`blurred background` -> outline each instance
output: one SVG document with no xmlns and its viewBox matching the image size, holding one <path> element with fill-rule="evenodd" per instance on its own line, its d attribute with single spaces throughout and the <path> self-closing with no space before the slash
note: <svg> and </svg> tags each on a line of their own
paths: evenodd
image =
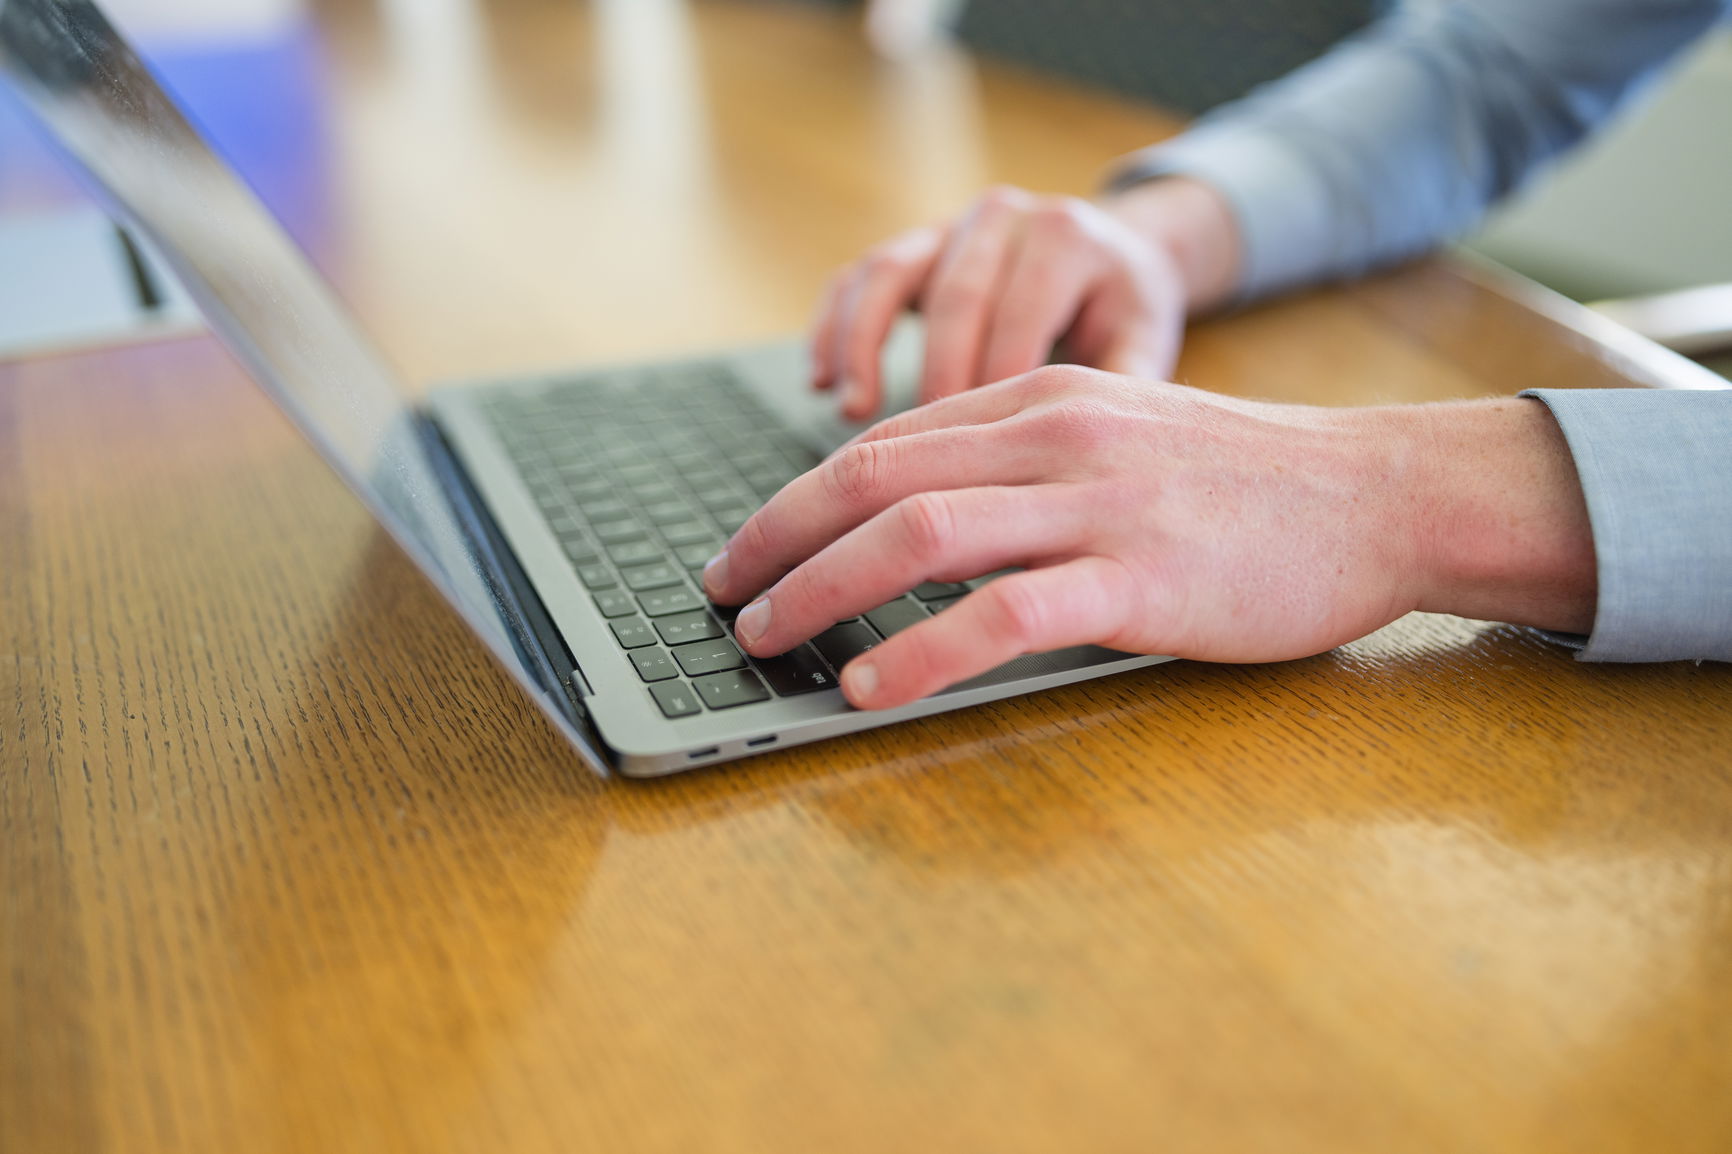
<svg viewBox="0 0 1732 1154">
<path fill-rule="evenodd" d="M 1726 372 L 1726 291 L 1684 299 L 1670 294 L 1732 284 L 1732 237 L 1724 207 L 1732 193 L 1732 151 L 1724 142 L 1732 105 L 1732 32 L 1722 32 L 1702 45 L 1602 138 L 1537 182 L 1465 245 L 1575 299 L 1604 305 L 1607 312 Z M 1386 0 L 710 0 L 714 3 L 801 3 L 826 7 L 859 24 L 891 67 L 913 67 L 922 56 L 977 54 L 1188 114 L 1204 111 L 1310 60 L 1385 11 Z M 304 244 L 332 228 L 333 178 L 327 159 L 326 60 L 317 28 L 322 19 L 377 23 L 377 44 L 413 60 L 431 87 L 479 82 L 463 69 L 461 41 L 485 34 L 485 9 L 524 0 L 105 0 L 104 10 L 131 35 L 196 117 Z M 8 93 L 0 88 L 0 355 L 183 327 L 196 319 L 151 255 L 120 236 L 72 183 Z M 630 52 L 679 59 L 683 0 L 588 0 L 598 12 L 632 9 Z M 497 71 L 478 80 L 509 89 L 509 72 Z M 1702 320 L 1702 301 L 1721 311 L 1719 326 Z"/>
</svg>

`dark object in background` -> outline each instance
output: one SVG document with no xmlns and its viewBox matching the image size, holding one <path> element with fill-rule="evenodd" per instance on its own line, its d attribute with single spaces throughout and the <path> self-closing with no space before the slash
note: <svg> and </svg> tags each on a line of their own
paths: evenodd
<svg viewBox="0 0 1732 1154">
<path fill-rule="evenodd" d="M 1388 0 L 968 0 L 957 26 L 957 36 L 973 49 L 1139 97 L 1181 112 L 1198 113 L 1230 100 L 1317 57 L 1386 10 Z"/>
</svg>

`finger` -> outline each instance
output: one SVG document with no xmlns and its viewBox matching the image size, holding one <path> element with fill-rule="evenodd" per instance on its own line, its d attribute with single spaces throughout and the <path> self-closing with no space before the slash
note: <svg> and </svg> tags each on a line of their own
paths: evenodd
<svg viewBox="0 0 1732 1154">
<path fill-rule="evenodd" d="M 988 328 L 976 384 L 986 384 L 1025 372 L 1046 363 L 1058 338 L 1068 331 L 1077 317 L 1091 282 L 1098 277 L 1104 258 L 1066 201 L 1042 206 L 1028 218 L 1024 239 L 1009 263 Z"/>
<path fill-rule="evenodd" d="M 916 493 L 991 485 L 1016 485 L 1034 481 L 1050 468 L 1050 450 L 1043 445 L 997 432 L 997 426 L 981 428 L 947 429 L 884 441 L 862 442 L 829 458 L 818 467 L 789 483 L 746 521 L 704 573 L 704 590 L 718 603 L 737 604 L 760 591 L 829 544 L 897 502 Z"/>
<path fill-rule="evenodd" d="M 985 672 L 1019 656 L 1084 644 L 1112 644 L 1138 614 L 1132 578 L 1123 565 L 1109 558 L 1090 556 L 1053 566 L 1005 576 L 973 592 L 951 608 L 892 637 L 844 667 L 841 684 L 848 700 L 861 709 L 883 709 L 905 704 Z"/>
<path fill-rule="evenodd" d="M 921 307 L 928 323 L 920 396 L 923 403 L 964 391 L 974 382 L 991 303 L 1008 258 L 1008 249 L 1017 233 L 1021 214 L 1033 200 L 1029 194 L 1013 189 L 1001 189 L 984 195 L 952 235 L 949 246 L 938 261 Z"/>
<path fill-rule="evenodd" d="M 899 315 L 914 303 L 931 274 L 944 238 L 941 229 L 925 228 L 904 234 L 879 247 L 862 260 L 844 293 L 832 335 L 839 379 L 844 382 L 843 415 L 851 420 L 865 420 L 879 409 L 882 399 L 882 351 L 885 340 Z"/>
<path fill-rule="evenodd" d="M 844 270 L 831 277 L 823 290 L 812 327 L 809 349 L 812 388 L 822 391 L 831 388 L 836 378 L 837 366 L 833 353 L 837 320 L 837 312 L 840 307 L 848 270 Z"/>
<path fill-rule="evenodd" d="M 1087 299 L 1064 343 L 1068 353 L 1078 361 L 1110 372 L 1165 380 L 1171 376 L 1182 343 L 1185 314 L 1181 302 L 1174 300 L 1162 303 L 1151 313 L 1147 305 L 1135 306 L 1102 293 Z"/>
<path fill-rule="evenodd" d="M 1074 554 L 1084 522 L 1070 486 L 1048 485 L 1023 488 L 995 487 L 919 493 L 901 501 L 823 549 L 746 607 L 735 621 L 740 642 L 754 655 L 780 654 L 843 619 L 871 610 L 927 580 L 959 581 L 1015 564 L 1029 564 Z"/>
<path fill-rule="evenodd" d="M 1012 416 L 1030 404 L 1029 391 L 1012 381 L 939 399 L 929 404 L 918 406 L 880 421 L 857 434 L 834 452 L 840 453 L 857 443 L 890 439 L 943 429 L 988 425 Z"/>
</svg>

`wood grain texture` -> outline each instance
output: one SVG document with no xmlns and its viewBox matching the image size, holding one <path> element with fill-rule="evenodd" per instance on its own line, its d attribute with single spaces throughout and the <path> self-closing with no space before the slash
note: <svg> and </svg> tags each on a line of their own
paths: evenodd
<svg viewBox="0 0 1732 1154">
<path fill-rule="evenodd" d="M 215 343 L 197 339 L 0 365 L 0 1151 L 1148 1151 L 1720 1151 L 1732 1137 L 1732 676 L 1724 666 L 1588 667 L 1517 628 L 1417 615 L 1323 657 L 1270 667 L 1175 664 L 655 783 L 598 781 L 583 770 Z M 710 344 L 797 329 L 827 269 L 879 236 L 955 207 L 991 179 L 1083 192 L 1110 157 L 1172 127 L 1155 113 L 956 59 L 875 63 L 842 15 L 767 4 L 373 5 L 331 2 L 319 14 L 328 59 L 329 187 L 301 230 L 392 355 L 422 379 Z M 1651 382 L 1670 362 L 1637 365 L 1454 265 L 1429 265 L 1205 325 L 1182 368 L 1191 382 L 1234 392 L 1344 404 L 1508 392 L 1532 384 Z"/>
</svg>

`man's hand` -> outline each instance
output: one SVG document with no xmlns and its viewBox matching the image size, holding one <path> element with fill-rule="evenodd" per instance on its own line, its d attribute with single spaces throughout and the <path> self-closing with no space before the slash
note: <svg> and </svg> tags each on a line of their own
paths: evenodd
<svg viewBox="0 0 1732 1154">
<path fill-rule="evenodd" d="M 926 317 L 926 345 L 919 397 L 929 402 L 1044 365 L 1056 344 L 1071 361 L 1124 373 L 1164 379 L 1175 366 L 1187 311 L 1224 296 L 1235 242 L 1229 214 L 1217 195 L 1192 181 L 1170 180 L 1131 190 L 1100 206 L 1076 198 L 1040 196 L 1010 187 L 989 191 L 955 222 L 904 234 L 878 247 L 836 275 L 822 301 L 812 339 L 813 385 L 820 390 L 840 386 L 844 416 L 861 421 L 878 411 L 882 402 L 881 351 L 898 314 L 914 306 Z"/>
<path fill-rule="evenodd" d="M 903 705 L 1026 653 L 1092 643 L 1125 650 L 1238 663 L 1309 656 L 1365 634 L 1416 608 L 1451 612 L 1584 631 L 1594 617 L 1594 564 L 1586 511 L 1562 437 L 1540 404 L 1522 399 L 1345 411 L 1252 402 L 1071 367 L 1055 366 L 919 408 L 877 425 L 782 491 L 744 525 L 705 573 L 706 590 L 719 602 L 737 604 L 763 592 L 737 617 L 737 637 L 751 654 L 773 655 L 927 581 L 956 581 L 1016 565 L 1028 570 L 1000 578 L 850 663 L 842 678 L 847 698 L 864 709 Z"/>
</svg>

